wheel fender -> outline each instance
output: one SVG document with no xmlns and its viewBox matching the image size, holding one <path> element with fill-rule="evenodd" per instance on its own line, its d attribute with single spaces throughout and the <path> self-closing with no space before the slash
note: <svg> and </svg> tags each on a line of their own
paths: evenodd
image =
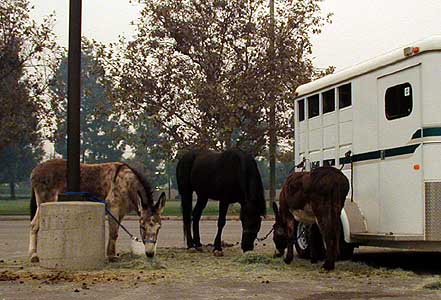
<svg viewBox="0 0 441 300">
<path fill-rule="evenodd" d="M 346 243 L 350 243 L 351 242 L 350 235 L 350 226 L 347 214 L 346 213 L 345 209 L 342 209 L 340 217 L 342 226 L 343 233 L 344 235 L 344 239 Z"/>
</svg>

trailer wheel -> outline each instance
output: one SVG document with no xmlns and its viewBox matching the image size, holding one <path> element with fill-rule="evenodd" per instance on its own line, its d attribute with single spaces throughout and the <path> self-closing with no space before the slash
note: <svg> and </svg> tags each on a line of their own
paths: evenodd
<svg viewBox="0 0 441 300">
<path fill-rule="evenodd" d="M 295 235 L 296 240 L 294 244 L 299 258 L 308 259 L 310 258 L 310 234 L 311 226 L 318 226 L 316 225 L 309 225 L 301 222 L 295 221 Z M 343 228 L 341 226 L 341 231 L 339 244 L 340 254 L 338 258 L 340 260 L 349 260 L 352 258 L 355 246 L 354 244 L 348 243 L 344 240 Z M 325 250 L 326 246 L 323 240 L 323 245 L 322 249 L 318 249 L 319 260 L 325 258 Z M 320 236 L 315 238 L 322 239 L 321 233 L 317 232 Z"/>
<path fill-rule="evenodd" d="M 308 240 L 309 235 L 310 225 L 301 222 L 295 221 L 294 220 L 295 229 L 294 227 L 295 237 L 295 243 L 294 243 L 296 251 L 297 251 L 298 257 L 305 259 L 309 259 L 310 257 L 310 247 L 309 238 Z"/>
</svg>

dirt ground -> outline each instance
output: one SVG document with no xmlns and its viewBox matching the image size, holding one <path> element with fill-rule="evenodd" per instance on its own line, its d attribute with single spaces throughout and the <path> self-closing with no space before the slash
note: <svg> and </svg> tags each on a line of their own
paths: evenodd
<svg viewBox="0 0 441 300">
<path fill-rule="evenodd" d="M 0 219 L 0 299 L 206 299 L 409 299 L 441 299 L 441 254 L 410 251 L 401 251 L 363 247 L 357 250 L 352 261 L 338 262 L 334 272 L 325 272 L 320 269 L 320 265 L 311 265 L 308 261 L 297 259 L 290 265 L 285 265 L 280 259 L 271 257 L 275 248 L 270 240 L 260 243 L 254 252 L 242 254 L 238 245 L 224 249 L 225 257 L 215 257 L 207 249 L 203 252 L 190 252 L 185 249 L 182 237 L 181 223 L 177 221 L 165 221 L 161 233 L 158 254 L 153 260 L 128 254 L 128 239 L 121 232 L 118 244 L 121 258 L 119 262 L 107 264 L 103 270 L 90 272 L 61 272 L 49 271 L 29 263 L 26 257 L 28 238 L 28 220 Z M 234 244 L 240 240 L 240 222 L 230 221 L 225 229 L 224 241 Z M 212 242 L 216 228 L 216 221 L 203 221 L 201 225 L 202 238 L 205 243 Z M 127 221 L 128 229 L 136 233 L 137 225 L 135 221 Z M 264 222 L 260 236 L 271 228 L 271 222 Z"/>
</svg>

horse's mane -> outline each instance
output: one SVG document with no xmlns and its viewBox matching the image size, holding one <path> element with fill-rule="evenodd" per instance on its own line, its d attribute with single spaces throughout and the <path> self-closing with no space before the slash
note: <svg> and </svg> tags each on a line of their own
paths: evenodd
<svg viewBox="0 0 441 300">
<path fill-rule="evenodd" d="M 147 203 L 142 202 L 141 205 L 142 203 L 143 208 L 147 208 L 145 206 L 149 207 L 153 207 L 154 203 L 153 196 L 153 191 L 151 186 L 144 175 L 136 169 L 126 163 L 123 163 L 119 164 L 116 170 L 114 180 L 115 180 L 121 168 L 125 166 L 133 172 L 143 187 L 147 196 Z"/>
</svg>

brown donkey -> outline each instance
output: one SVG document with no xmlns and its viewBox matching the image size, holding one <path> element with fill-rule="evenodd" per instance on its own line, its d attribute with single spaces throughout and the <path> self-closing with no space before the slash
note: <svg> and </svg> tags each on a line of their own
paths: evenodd
<svg viewBox="0 0 441 300">
<path fill-rule="evenodd" d="M 345 200 L 349 190 L 349 182 L 345 175 L 339 170 L 333 167 L 319 167 L 310 172 L 298 172 L 292 173 L 286 178 L 279 197 L 280 211 L 274 202 L 273 208 L 276 217 L 276 221 L 274 225 L 274 234 L 273 238 L 277 249 L 280 253 L 279 256 L 282 256 L 286 248 L 288 249 L 284 261 L 289 264 L 293 259 L 293 247 L 295 240 L 294 220 L 300 221 L 307 224 L 313 224 L 317 222 L 325 242 L 326 248 L 326 257 L 323 268 L 327 270 L 332 270 L 335 266 L 335 261 L 338 256 L 339 251 L 340 229 L 340 215 L 343 208 Z M 311 240 L 311 262 L 316 262 L 317 258 L 317 245 Z"/>
<path fill-rule="evenodd" d="M 120 222 L 126 214 L 134 210 L 138 212 L 141 235 L 145 248 L 145 252 L 148 257 L 153 257 L 155 253 L 157 237 L 161 226 L 161 213 L 165 204 L 165 193 L 160 194 L 158 202 L 154 205 L 151 186 L 143 176 L 127 164 L 116 162 L 111 163 L 91 164 L 81 164 L 81 181 L 80 185 L 81 191 L 90 193 L 101 199 L 105 199 L 107 207 Z M 59 194 L 65 192 L 67 187 L 66 180 L 66 160 L 54 159 L 42 163 L 36 166 L 31 174 L 32 195 L 31 204 L 31 223 L 29 253 L 32 262 L 38 262 L 37 249 L 37 239 L 39 227 L 39 207 L 41 203 L 57 201 Z M 107 247 L 107 255 L 110 261 L 115 260 L 115 247 L 119 226 L 113 219 L 109 217 L 109 239 Z"/>
</svg>

